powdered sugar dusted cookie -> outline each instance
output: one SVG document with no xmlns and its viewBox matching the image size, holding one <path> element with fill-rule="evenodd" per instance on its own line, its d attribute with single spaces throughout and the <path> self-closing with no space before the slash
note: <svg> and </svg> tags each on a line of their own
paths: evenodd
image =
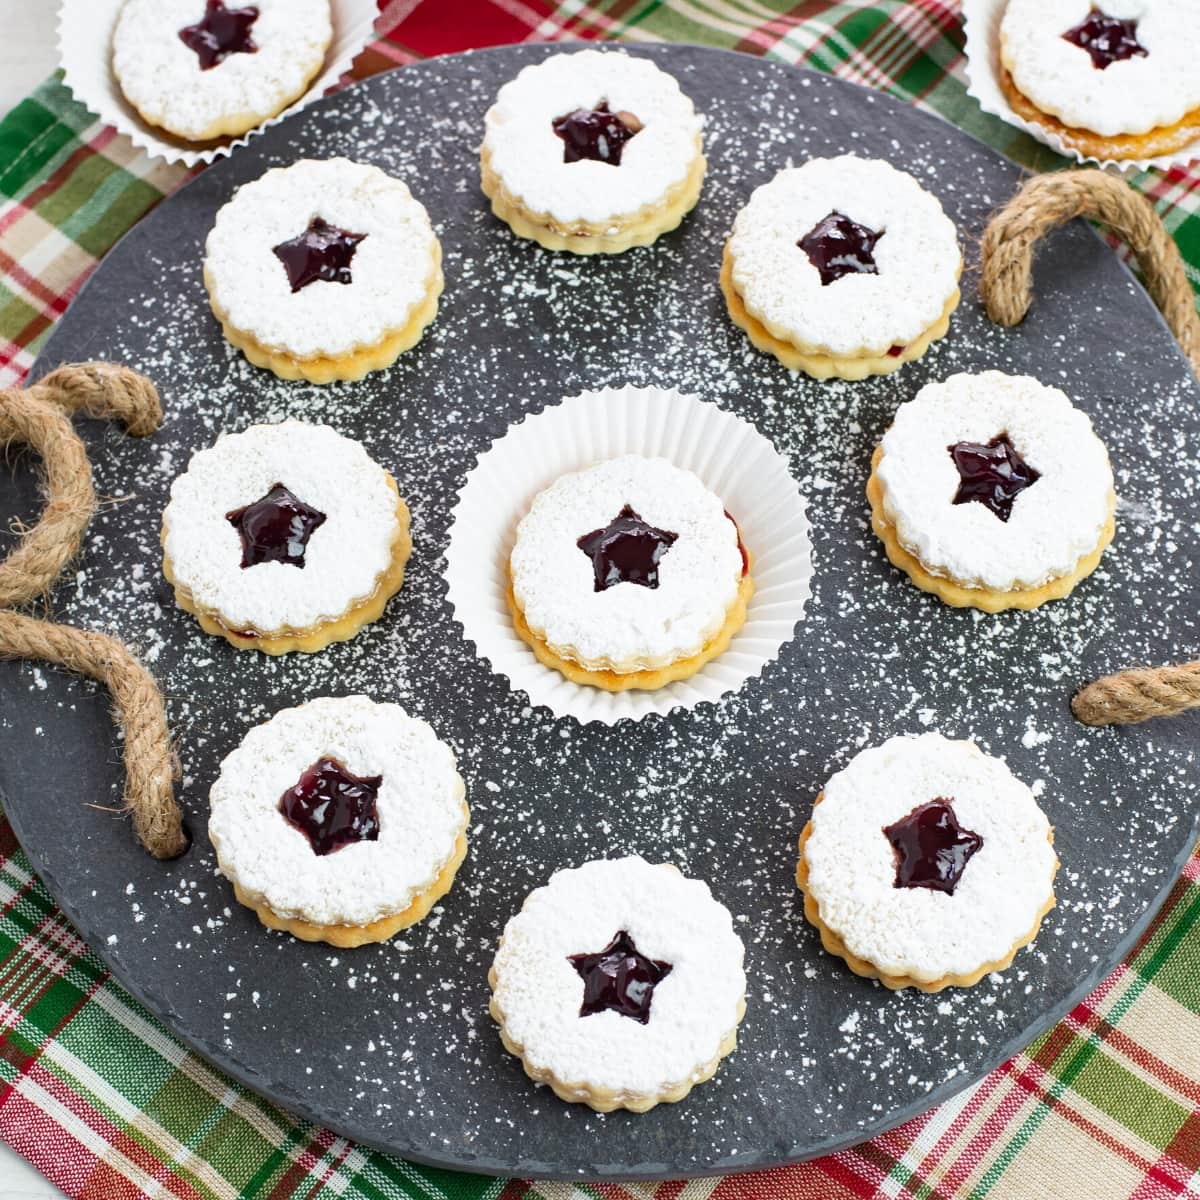
<svg viewBox="0 0 1200 1200">
<path fill-rule="evenodd" d="M 417 342 L 435 315 L 443 285 L 440 245 L 425 210 L 403 182 L 372 166 L 338 159 L 301 161 L 289 167 L 273 169 L 240 189 L 219 212 L 206 244 L 204 276 L 213 309 L 227 338 L 253 362 L 285 378 L 302 378 L 318 383 L 357 378 L 388 365 Z"/>
<path fill-rule="evenodd" d="M 1032 941 L 1054 901 L 1053 881 L 1059 863 L 1052 847 L 1053 831 L 1030 790 L 1014 776 L 1002 760 L 984 754 L 972 741 L 951 741 L 937 732 L 897 738 L 862 752 L 829 780 L 801 837 L 797 882 L 805 893 L 805 915 L 820 930 L 825 949 L 844 958 L 856 973 L 877 977 L 892 989 L 913 986 L 925 991 L 975 984 L 987 973 L 1008 967 L 1018 949 Z"/>
<path fill-rule="evenodd" d="M 520 1058 L 529 1077 L 548 1084 L 560 1098 L 604 1111 L 623 1108 L 642 1113 L 660 1102 L 681 1100 L 694 1085 L 710 1077 L 735 1044 L 737 1027 L 745 1011 L 744 951 L 727 910 L 713 898 L 706 883 L 686 878 L 673 866 L 627 857 L 555 872 L 548 884 L 530 893 L 520 912 L 507 922 L 490 974 L 492 1015 L 499 1024 L 505 1048 Z"/>
<path fill-rule="evenodd" d="M 723 649 L 743 622 L 753 585 L 737 526 L 720 501 L 696 476 L 663 459 L 626 455 L 562 477 L 537 496 L 519 525 L 510 559 L 511 604 L 518 633 L 532 646 L 540 659 L 576 681 L 619 691 L 629 687 L 652 688 L 692 674 Z"/>
<path fill-rule="evenodd" d="M 218 0 L 125 0 L 113 34 L 113 71 L 126 98 L 144 120 L 188 141 L 196 142 L 241 135 L 281 111 L 303 94 L 321 69 L 333 35 L 329 0 L 257 0 L 252 4 Z"/>
<path fill-rule="evenodd" d="M 225 758 L 211 792 L 209 831 L 221 870 L 234 886 L 238 901 L 254 909 L 264 924 L 307 940 L 349 947 L 384 939 L 423 918 L 448 890 L 465 855 L 469 811 L 453 754 L 427 723 L 407 715 L 401 707 L 356 696 L 317 699 L 282 712 L 248 732 L 241 745 Z"/>
<path fill-rule="evenodd" d="M 820 378 L 859 379 L 892 371 L 924 354 L 931 342 L 944 335 L 958 300 L 962 260 L 954 227 L 937 200 L 911 177 L 884 162 L 846 155 L 782 170 L 769 182 L 757 188 L 738 215 L 725 250 L 721 281 L 730 315 L 758 348 L 773 354 L 787 366 Z"/>
<path fill-rule="evenodd" d="M 1086 414 L 1073 406 L 1065 394 L 1034 379 L 987 371 L 979 375 L 961 374 L 925 386 L 912 401 L 902 405 L 876 453 L 868 489 L 875 528 L 894 563 L 907 571 L 915 583 L 951 604 L 995 611 L 1012 607 L 1029 608 L 1066 595 L 1095 568 L 1113 535 L 1115 500 L 1112 465 Z"/>
<path fill-rule="evenodd" d="M 612 50 L 589 50 L 551 56 L 522 70 L 515 79 L 503 86 L 487 116 L 481 155 L 482 185 L 496 214 L 520 236 L 531 238 L 550 249 L 580 253 L 613 252 L 648 243 L 677 225 L 698 200 L 706 165 L 702 152 L 700 119 L 675 79 L 647 59 Z"/>
<path fill-rule="evenodd" d="M 363 447 L 327 426 L 287 421 L 221 437 L 213 446 L 194 455 L 185 473 L 174 482 L 162 524 L 164 571 L 182 608 L 196 615 L 206 632 L 227 638 L 234 646 L 277 654 L 295 650 L 314 651 L 350 637 L 381 615 L 388 600 L 400 587 L 411 548 L 408 511 L 391 476 L 369 457 Z"/>
<path fill-rule="evenodd" d="M 1172 153 L 1200 137 L 1200 0 L 1105 0 L 1097 6 L 1090 0 L 1009 0 L 1000 27 L 1001 83 L 1010 102 L 1019 116 L 1040 124 L 1080 153 L 1103 159 L 1145 158 Z"/>
</svg>

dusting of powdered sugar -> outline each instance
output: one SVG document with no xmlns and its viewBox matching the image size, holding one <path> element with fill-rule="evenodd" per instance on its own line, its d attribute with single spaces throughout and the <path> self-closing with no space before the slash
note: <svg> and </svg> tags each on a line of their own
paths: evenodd
<svg viewBox="0 0 1200 1200">
<path fill-rule="evenodd" d="M 973 375 L 964 373 L 925 386 L 914 399 L 901 406 L 882 442 L 883 455 L 877 468 L 884 512 L 901 542 L 930 572 L 969 586 L 980 586 L 999 591 L 1035 587 L 1073 572 L 1079 560 L 1095 551 L 1109 516 L 1114 477 L 1108 456 L 1086 413 L 1074 407 L 1062 391 L 1026 376 L 1015 377 L 992 371 Z M 1040 477 L 1018 495 L 1006 522 L 981 503 L 953 503 L 961 478 L 948 449 L 961 442 L 984 444 L 1005 433 L 1017 452 Z"/>
<path fill-rule="evenodd" d="M 670 864 L 650 864 L 638 856 L 595 861 L 553 873 L 547 885 L 535 889 L 506 925 L 494 964 L 497 980 L 494 995 L 510 1040 L 523 1047 L 523 1058 L 533 1067 L 550 1071 L 558 1080 L 630 1096 L 656 1096 L 691 1080 L 718 1055 L 722 1042 L 735 1027 L 746 987 L 742 946 L 727 909 L 715 900 L 705 882 L 686 878 Z M 669 974 L 654 987 L 646 1023 L 610 1010 L 581 1017 L 580 977 L 569 956 L 600 952 L 622 931 L 629 934 L 639 953 L 670 966 Z"/>
<path fill-rule="evenodd" d="M 1122 729 L 1090 730 L 1072 721 L 1067 701 L 1079 682 L 1122 666 L 1193 658 L 1200 643 L 1200 397 L 1140 287 L 1086 228 L 1064 229 L 1039 247 L 1034 311 L 1013 331 L 989 325 L 968 288 L 946 339 L 894 374 L 851 385 L 792 375 L 729 322 L 717 282 L 724 238 L 752 190 L 787 165 L 849 152 L 900 162 L 945 206 L 973 259 L 987 215 L 1017 189 L 1020 172 L 941 122 L 836 81 L 756 59 L 679 46 L 646 49 L 705 111 L 710 169 L 702 202 L 677 231 L 624 255 L 555 255 L 512 236 L 477 190 L 482 118 L 503 82 L 554 49 L 530 46 L 408 66 L 314 106 L 203 174 L 181 200 L 144 220 L 67 314 L 40 363 L 114 357 L 150 373 L 162 390 L 167 420 L 151 439 L 124 439 L 114 426 L 85 425 L 103 501 L 75 572 L 53 594 L 56 617 L 127 639 L 162 679 L 184 772 L 178 790 L 196 840 L 188 857 L 158 865 L 137 849 L 129 825 L 94 806 L 120 804 L 120 756 L 103 693 L 44 667 L 0 665 L 0 791 L 39 865 L 124 981 L 210 1056 L 295 1110 L 401 1154 L 523 1176 L 724 1172 L 854 1142 L 948 1094 L 1027 1041 L 1104 965 L 1167 884 L 1194 836 L 1200 715 Z M 512 423 L 567 395 L 623 382 L 691 391 L 752 421 L 786 459 L 810 507 L 816 576 L 803 623 L 766 671 L 718 704 L 609 727 L 556 720 L 511 692 L 463 640 L 445 601 L 442 561 L 454 499 L 478 455 Z M 860 750 L 917 727 L 973 739 L 1031 787 L 1056 830 L 1058 905 L 1013 967 L 965 992 L 892 994 L 824 953 L 795 886 L 796 842 L 821 786 Z M 428 720 L 455 753 L 472 802 L 471 851 L 451 891 L 427 919 L 388 943 L 343 953 L 264 931 L 219 875 L 207 833 L 208 793 L 223 757 L 273 712 L 317 696 L 362 692 Z M 707 882 L 745 944 L 748 1010 L 733 1055 L 682 1104 L 604 1116 L 537 1089 L 503 1048 L 488 1014 L 487 973 L 505 922 L 558 867 L 635 853 Z M 1114 547 L 1068 600 L 995 616 L 943 606 L 887 563 L 863 495 L 872 454 L 899 407 L 930 380 L 988 368 L 1033 375 L 1068 392 L 1110 451 L 1122 504 Z M 378 623 L 320 654 L 265 658 L 204 635 L 159 574 L 158 526 L 171 482 L 220 433 L 290 416 L 333 424 L 393 474 L 413 511 L 414 548 L 403 587 Z M 344 154 L 405 178 L 428 205 L 446 250 L 448 293 L 428 336 L 393 368 L 355 384 L 289 384 L 253 367 L 224 343 L 199 279 L 204 237 L 237 185 L 300 157 Z M 36 517 L 32 471 L 0 472 L 6 511 Z"/>
<path fill-rule="evenodd" d="M 170 490 L 170 500 L 163 513 L 164 547 L 176 582 L 202 611 L 215 615 L 227 628 L 269 634 L 288 630 L 303 631 L 340 618 L 374 592 L 392 560 L 393 545 L 399 533 L 396 496 L 383 469 L 371 459 L 361 445 L 327 426 L 289 420 L 219 437 L 215 444 L 194 454 Z M 307 540 L 303 568 L 289 562 L 264 562 L 242 567 L 242 540 L 228 514 L 259 501 L 279 482 L 325 518 Z"/>
<path fill-rule="evenodd" d="M 933 731 L 913 737 L 900 736 L 861 752 L 825 784 L 822 801 L 813 810 L 812 833 L 805 845 L 809 893 L 818 901 L 821 919 L 837 932 L 851 952 L 890 974 L 932 981 L 951 975 L 970 975 L 987 963 L 1006 959 L 1017 942 L 1028 935 L 1051 896 L 1056 860 L 1049 838 L 1050 826 L 1030 791 L 1000 759 L 985 754 L 971 741 L 952 741 Z M 981 836 L 983 844 L 967 861 L 952 894 L 923 887 L 896 887 L 896 855 L 883 830 L 935 798 L 950 803 L 960 826 Z"/>
<path fill-rule="evenodd" d="M 316 699 L 283 711 L 249 731 L 239 746 L 223 760 L 210 794 L 211 814 L 208 831 L 225 875 L 243 888 L 250 898 L 282 916 L 324 925 L 364 925 L 405 910 L 418 894 L 429 887 L 454 854 L 456 840 L 465 827 L 464 790 L 453 755 L 426 721 L 412 718 L 397 704 L 377 704 L 365 696 Z M 351 843 L 323 856 L 315 854 L 305 833 L 289 823 L 280 810 L 281 796 L 296 785 L 305 770 L 324 757 L 333 758 L 358 777 L 381 776 L 377 798 L 378 838 Z"/>
<path fill-rule="evenodd" d="M 425 208 L 415 199 L 405 183 L 372 166 L 337 158 L 325 161 L 307 160 L 268 173 L 241 188 L 218 213 L 205 247 L 206 278 L 215 307 L 229 324 L 269 348 L 297 358 L 343 355 L 378 342 L 408 325 L 413 311 L 425 301 L 436 272 L 437 242 Z M 314 217 L 362 238 L 349 264 L 350 282 L 317 280 L 293 292 L 287 272 L 273 248 L 304 233 Z"/>
<path fill-rule="evenodd" d="M 234 52 L 209 69 L 201 69 L 199 57 L 180 37 L 180 31 L 202 20 L 205 12 L 205 0 L 125 0 L 113 36 L 113 70 L 127 98 L 147 120 L 187 139 L 206 139 L 221 122 L 245 117 L 247 129 L 280 111 L 289 102 L 299 96 L 323 62 L 333 34 L 329 0 L 256 0 L 257 17 L 249 31 L 256 50 L 252 53 Z"/>
<path fill-rule="evenodd" d="M 554 55 L 524 69 L 501 88 L 487 116 L 483 148 L 504 190 L 533 213 L 547 214 L 560 221 L 602 222 L 626 216 L 661 201 L 670 188 L 684 179 L 696 159 L 701 122 L 690 99 L 682 93 L 676 80 L 649 61 L 617 50 L 591 50 Z M 611 112 L 629 112 L 641 122 L 643 128 L 623 146 L 619 165 L 585 159 L 564 163 L 563 142 L 554 131 L 552 121 L 579 109 L 594 109 L 606 101 Z"/>
<path fill-rule="evenodd" d="M 938 201 L 912 175 L 885 162 L 846 155 L 787 168 L 755 190 L 736 218 L 729 244 L 733 283 L 748 311 L 779 338 L 803 348 L 834 355 L 880 354 L 915 341 L 939 320 L 956 289 L 961 258 L 957 233 Z M 849 273 L 826 285 L 799 242 L 831 213 L 839 213 L 881 235 L 872 250 L 878 273 Z"/>
<path fill-rule="evenodd" d="M 1067 125 L 1110 137 L 1125 134 L 1145 134 L 1157 127 L 1174 125 L 1200 105 L 1200 73 L 1195 65 L 1200 52 L 1200 0 L 1105 0 L 1103 10 L 1106 16 L 1136 21 L 1136 39 L 1146 52 L 1097 69 L 1087 49 L 1067 40 L 1064 35 L 1088 19 L 1097 7 L 1091 0 L 1009 0 L 1000 25 L 1001 60 L 1019 90 L 1044 112 L 1053 115 Z"/>
<path fill-rule="evenodd" d="M 519 525 L 510 560 L 514 593 L 532 630 L 561 655 L 597 668 L 659 667 L 695 654 L 721 629 L 738 592 L 742 569 L 737 530 L 720 501 L 694 474 L 663 460 L 626 455 L 565 476 L 537 495 Z M 650 526 L 676 536 L 659 561 L 657 587 L 621 584 L 596 591 L 592 559 L 577 544 L 581 537 L 608 526 L 628 505 Z"/>
</svg>

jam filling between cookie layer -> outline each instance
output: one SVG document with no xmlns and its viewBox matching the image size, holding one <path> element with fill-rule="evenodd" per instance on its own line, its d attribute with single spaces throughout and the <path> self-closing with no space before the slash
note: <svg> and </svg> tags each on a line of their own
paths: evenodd
<svg viewBox="0 0 1200 1200">
<path fill-rule="evenodd" d="M 279 802 L 279 810 L 289 823 L 306 835 L 315 855 L 324 856 L 355 842 L 376 841 L 380 835 L 377 802 L 382 776 L 360 777 L 353 774 L 339 761 L 331 757 L 323 757 L 303 771 L 297 783 L 283 794 Z"/>
<path fill-rule="evenodd" d="M 231 55 L 237 53 L 257 53 L 258 47 L 251 35 L 251 30 L 259 16 L 259 8 L 252 6 L 230 9 L 220 0 L 207 0 L 204 14 L 200 21 L 179 31 L 179 37 L 198 57 L 201 70 L 207 71 L 218 65 Z"/>
<path fill-rule="evenodd" d="M 326 521 L 326 514 L 304 503 L 282 483 L 277 483 L 258 501 L 228 513 L 225 518 L 238 530 L 243 550 L 241 564 L 242 569 L 268 562 L 283 562 L 303 569 L 309 540 L 315 530 Z"/>
<path fill-rule="evenodd" d="M 653 527 L 642 519 L 627 503 L 606 527 L 592 531 L 578 539 L 577 547 L 592 560 L 594 575 L 594 591 L 599 592 L 622 583 L 630 583 L 656 590 L 659 584 L 658 563 L 677 540 L 678 534 Z"/>
<path fill-rule="evenodd" d="M 875 232 L 835 209 L 797 242 L 820 275 L 822 286 L 827 286 L 849 274 L 879 274 L 873 252 L 884 231 Z"/>
<path fill-rule="evenodd" d="M 584 1017 L 606 1011 L 613 1011 L 644 1024 L 649 1022 L 654 989 L 672 970 L 672 963 L 650 959 L 642 954 L 627 931 L 621 929 L 604 949 L 597 953 L 572 955 L 567 958 L 584 983 L 584 994 L 579 1016 Z"/>
<path fill-rule="evenodd" d="M 1148 52 L 1137 39 L 1137 20 L 1111 17 L 1098 8 L 1094 6 L 1085 20 L 1062 35 L 1064 40 L 1087 51 L 1091 58 L 1094 69 L 1104 70 L 1115 62 L 1127 60 L 1135 56 L 1147 56 Z"/>
<path fill-rule="evenodd" d="M 984 837 L 959 825 L 950 799 L 938 798 L 916 807 L 907 815 L 882 830 L 895 852 L 896 870 L 894 886 L 898 888 L 925 888 L 953 895 L 969 859 L 983 846 Z"/>
<path fill-rule="evenodd" d="M 611 112 L 607 101 L 602 101 L 596 109 L 578 109 L 552 120 L 553 131 L 564 142 L 563 163 L 571 163 L 583 160 L 597 161 L 616 166 L 620 165 L 625 144 L 643 129 L 643 124 L 635 115 L 627 111 Z"/>
<path fill-rule="evenodd" d="M 960 483 L 952 504 L 957 505 L 975 501 L 983 504 L 1005 524 L 1009 521 L 1017 497 L 1040 479 L 1040 473 L 1030 466 L 1015 448 L 1005 432 L 986 443 L 959 442 L 947 448 L 959 473 Z"/>
<path fill-rule="evenodd" d="M 352 283 L 351 264 L 358 246 L 369 235 L 350 232 L 329 223 L 320 217 L 314 217 L 303 234 L 273 246 L 273 252 L 283 265 L 287 273 L 292 292 L 296 293 L 314 282 L 321 281 L 348 284 Z"/>
</svg>

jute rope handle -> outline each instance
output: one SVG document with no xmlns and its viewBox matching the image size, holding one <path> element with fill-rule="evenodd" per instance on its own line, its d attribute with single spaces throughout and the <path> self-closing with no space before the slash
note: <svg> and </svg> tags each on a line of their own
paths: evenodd
<svg viewBox="0 0 1200 1200">
<path fill-rule="evenodd" d="M 124 733 L 125 803 L 139 840 L 154 857 L 165 860 L 183 852 L 189 844 L 172 786 L 177 770 L 163 698 L 152 676 L 117 639 L 11 611 L 43 598 L 75 555 L 97 506 L 90 465 L 84 444 L 73 428 L 69 414 L 80 411 L 92 416 L 119 419 L 133 436 L 147 436 L 159 426 L 163 412 L 153 383 L 131 370 L 110 364 L 93 363 L 60 367 L 26 390 L 0 391 L 0 447 L 23 443 L 38 453 L 44 463 L 46 504 L 41 518 L 0 565 L 0 656 L 46 661 L 97 680 L 107 686 Z"/>
<path fill-rule="evenodd" d="M 983 236 L 981 294 L 989 318 L 1006 327 L 1016 326 L 1024 319 L 1032 302 L 1032 271 L 1034 247 L 1046 234 L 1078 216 L 1102 223 L 1126 243 L 1138 260 L 1146 286 L 1195 371 L 1200 377 L 1200 317 L 1180 252 L 1151 204 L 1121 179 L 1100 170 L 1079 169 L 1038 176 L 1028 180 L 1011 202 L 994 216 Z M 1183 664 L 1128 670 L 1104 677 L 1082 687 L 1071 701 L 1077 719 L 1089 725 L 1127 724 L 1181 713 L 1200 706 L 1200 660 Z"/>
</svg>

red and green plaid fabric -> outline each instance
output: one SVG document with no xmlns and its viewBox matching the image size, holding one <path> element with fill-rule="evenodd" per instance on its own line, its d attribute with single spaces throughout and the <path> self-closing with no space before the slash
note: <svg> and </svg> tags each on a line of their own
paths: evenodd
<svg viewBox="0 0 1200 1200">
<path fill-rule="evenodd" d="M 873 1196 L 983 1200 L 1143 1200 L 1200 1195 L 1200 856 L 1195 857 L 1147 935 L 1122 967 L 1055 1029 L 981 1083 L 939 1108 L 854 1150 L 778 1171 L 715 1180 L 631 1187 L 497 1181 L 417 1167 L 353 1145 L 250 1094 L 190 1053 L 114 983 L 55 906 L 0 817 L 0 1135 L 71 1197 L 94 1199 L 254 1197 L 365 1200 L 564 1200 L 573 1192 L 599 1200 L 842 1200 Z M 960 5 L 939 0 L 890 0 L 874 4 L 770 0 L 395 0 L 383 5 L 386 33 L 357 62 L 357 76 L 434 54 L 505 42 L 583 38 L 699 42 L 804 63 L 926 106 L 1033 169 L 1052 169 L 1062 161 L 1025 135 L 982 113 L 965 93 Z M 46 335 L 96 263 L 121 234 L 185 178 L 182 170 L 153 163 L 92 118 L 53 77 L 0 122 L 0 387 L 21 383 Z M 1154 201 L 1184 251 L 1193 281 L 1200 288 L 1200 173 L 1199 169 L 1148 173 L 1133 180 Z"/>
</svg>

